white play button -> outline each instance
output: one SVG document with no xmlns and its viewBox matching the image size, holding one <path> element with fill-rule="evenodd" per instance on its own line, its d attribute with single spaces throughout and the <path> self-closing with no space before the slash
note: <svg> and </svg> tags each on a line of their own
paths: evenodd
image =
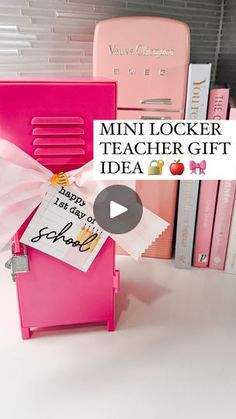
<svg viewBox="0 0 236 419">
<path fill-rule="evenodd" d="M 124 234 L 130 231 L 137 226 L 142 217 L 143 209 L 141 200 L 135 191 L 131 188 L 121 185 L 111 185 L 101 191 L 97 196 L 94 203 L 93 210 L 96 221 L 102 229 L 109 233 L 118 234 Z"/>
<path fill-rule="evenodd" d="M 128 208 L 114 201 L 110 201 L 110 218 L 112 219 L 128 211 Z"/>
</svg>

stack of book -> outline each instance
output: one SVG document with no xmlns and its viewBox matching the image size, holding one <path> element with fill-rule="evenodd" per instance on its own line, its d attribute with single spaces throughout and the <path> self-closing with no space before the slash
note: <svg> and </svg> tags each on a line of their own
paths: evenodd
<svg viewBox="0 0 236 419">
<path fill-rule="evenodd" d="M 207 180 L 205 181 L 180 181 L 176 232 L 175 255 L 175 263 L 177 268 L 189 268 L 193 266 L 201 268 L 209 267 L 213 269 L 224 270 L 229 273 L 236 275 L 236 180 Z M 230 95 L 230 89 L 226 87 L 216 87 L 209 90 L 211 71 L 211 64 L 190 64 L 189 71 L 185 119 L 207 119 L 211 120 L 236 119 L 236 109 Z"/>
</svg>

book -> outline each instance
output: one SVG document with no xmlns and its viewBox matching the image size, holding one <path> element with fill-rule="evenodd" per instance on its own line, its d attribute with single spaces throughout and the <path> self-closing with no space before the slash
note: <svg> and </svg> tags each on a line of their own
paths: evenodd
<svg viewBox="0 0 236 419">
<path fill-rule="evenodd" d="M 179 197 L 178 202 L 177 229 L 176 234 L 175 257 L 175 266 L 178 268 L 190 268 L 192 263 L 193 245 L 197 209 L 199 186 L 199 181 L 194 180 L 192 181 L 180 181 Z M 186 106 L 185 115 L 185 119 L 194 120 L 202 120 L 206 119 L 208 100 L 211 69 L 211 64 L 190 64 L 189 69 Z"/>
<path fill-rule="evenodd" d="M 232 219 L 230 229 L 229 239 L 228 243 L 226 259 L 225 266 L 225 271 L 228 273 L 232 274 L 236 274 L 236 195 L 235 198 L 233 212 Z M 236 98 L 231 98 L 230 101 L 230 110 L 229 119 L 233 119 L 236 120 Z"/>
<path fill-rule="evenodd" d="M 188 81 L 187 90 L 187 96 L 185 114 L 185 119 L 196 120 L 202 120 L 206 119 L 208 103 L 209 87 L 210 83 L 211 69 L 211 64 L 190 64 L 189 67 Z"/>
<path fill-rule="evenodd" d="M 229 100 L 229 95 L 230 89 L 228 88 L 214 88 L 210 90 L 209 100 L 208 115 L 208 120 L 222 120 L 227 119 L 228 108 Z"/>
<path fill-rule="evenodd" d="M 194 234 L 196 213 L 198 197 L 198 190 L 199 182 L 197 182 L 197 188 L 194 181 L 185 180 L 180 182 L 178 211 L 177 222 L 176 242 L 175 257 L 175 266 L 178 268 L 191 268 L 192 254 L 193 240 Z"/>
<path fill-rule="evenodd" d="M 217 196 L 219 182 L 214 180 L 210 180 L 208 181 L 202 181 L 200 186 L 199 199 L 198 211 L 196 225 L 196 230 L 194 244 L 194 252 L 193 265 L 196 267 L 204 268 L 208 266 L 209 260 L 213 228 L 215 212 Z"/>
<path fill-rule="evenodd" d="M 194 249 L 193 266 L 203 268 L 208 267 L 212 236 L 218 189 L 219 182 L 216 180 L 210 180 L 206 181 L 202 180 L 200 186 L 199 201 L 196 225 L 196 230 L 194 244 Z M 229 88 L 214 88 L 210 90 L 208 112 L 208 120 L 218 120 L 227 119 L 227 115 L 229 99 Z"/>
<path fill-rule="evenodd" d="M 232 274 L 236 274 L 236 199 L 235 197 L 234 206 L 232 220 L 231 224 L 230 231 L 228 246 L 226 260 L 225 267 L 225 271 L 228 273 Z"/>
<path fill-rule="evenodd" d="M 236 120 L 236 97 L 230 97 L 230 106 L 229 119 L 231 119 Z"/>
<path fill-rule="evenodd" d="M 231 222 L 234 201 L 236 188 L 236 180 L 221 180 L 220 183 L 217 203 L 215 219 L 213 231 L 211 250 L 210 258 L 209 267 L 213 269 L 223 270 L 224 268 L 228 241 Z"/>
</svg>

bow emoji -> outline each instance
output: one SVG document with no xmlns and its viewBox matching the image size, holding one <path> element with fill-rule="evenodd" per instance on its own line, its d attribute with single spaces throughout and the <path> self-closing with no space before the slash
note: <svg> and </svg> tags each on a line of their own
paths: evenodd
<svg viewBox="0 0 236 419">
<path fill-rule="evenodd" d="M 203 160 L 199 163 L 194 162 L 196 161 L 191 160 L 189 165 L 190 171 L 191 169 L 191 174 L 197 174 L 197 169 L 199 169 L 199 174 L 205 174 L 206 164 L 206 160 Z"/>
</svg>

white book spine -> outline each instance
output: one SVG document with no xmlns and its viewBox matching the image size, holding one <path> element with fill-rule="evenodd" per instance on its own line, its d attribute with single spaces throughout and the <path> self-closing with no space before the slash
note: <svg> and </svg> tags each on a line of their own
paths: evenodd
<svg viewBox="0 0 236 419">
<path fill-rule="evenodd" d="M 235 198 L 232 220 L 230 229 L 230 233 L 228 245 L 226 260 L 225 269 L 226 272 L 232 274 L 236 274 L 236 200 Z"/>
<path fill-rule="evenodd" d="M 206 119 L 208 103 L 208 99 L 210 82 L 211 68 L 211 64 L 190 64 L 189 67 L 188 85 L 187 90 L 187 95 L 185 115 L 185 119 L 196 120 L 202 120 Z"/>
<path fill-rule="evenodd" d="M 181 181 L 180 184 L 178 210 L 175 255 L 175 264 L 177 268 L 191 268 L 193 249 L 194 237 L 197 209 L 199 186 L 200 182 L 196 180 L 191 181 Z M 211 64 L 190 64 L 189 69 L 186 106 L 185 115 L 185 119 L 194 120 L 202 120 L 206 119 L 210 81 L 211 69 Z"/>
</svg>

